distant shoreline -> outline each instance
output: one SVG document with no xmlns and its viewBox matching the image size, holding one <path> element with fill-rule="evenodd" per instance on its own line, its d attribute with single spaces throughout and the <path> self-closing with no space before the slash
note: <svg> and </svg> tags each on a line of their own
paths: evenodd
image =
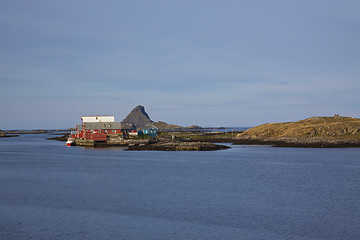
<svg viewBox="0 0 360 240">
<path fill-rule="evenodd" d="M 13 135 L 1 134 L 0 137 L 3 138 L 14 137 L 18 137 L 21 135 L 15 135 L 11 134 Z"/>
</svg>

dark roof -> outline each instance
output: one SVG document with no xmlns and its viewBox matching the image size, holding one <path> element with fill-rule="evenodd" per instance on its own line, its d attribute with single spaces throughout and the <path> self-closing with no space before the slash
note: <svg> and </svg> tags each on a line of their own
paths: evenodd
<svg viewBox="0 0 360 240">
<path fill-rule="evenodd" d="M 85 129 L 97 129 L 110 130 L 121 129 L 121 122 L 86 122 L 84 123 Z M 82 128 L 82 125 L 78 125 L 78 128 L 81 132 Z"/>
</svg>

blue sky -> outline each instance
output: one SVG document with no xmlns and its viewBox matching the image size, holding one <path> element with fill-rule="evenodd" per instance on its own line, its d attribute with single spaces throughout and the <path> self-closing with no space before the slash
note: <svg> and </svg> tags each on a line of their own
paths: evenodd
<svg viewBox="0 0 360 240">
<path fill-rule="evenodd" d="M 330 116 L 337 114 L 360 118 L 360 1 L 356 0 L 166 0 L 106 0 L 102 1 L 84 0 L 34 0 L 30 1 L 2 0 L 0 4 L 0 108 L 1 114 L 0 129 L 68 128 L 80 122 L 80 116 L 100 114 L 115 115 L 116 120 L 122 120 L 136 105 L 143 105 L 152 119 L 185 126 L 196 124 L 202 126 L 255 126 L 261 123 L 295 121 L 314 116 Z"/>
</svg>

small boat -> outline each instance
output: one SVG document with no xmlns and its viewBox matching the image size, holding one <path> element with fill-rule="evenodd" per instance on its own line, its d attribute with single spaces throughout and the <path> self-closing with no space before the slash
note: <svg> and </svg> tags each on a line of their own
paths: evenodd
<svg viewBox="0 0 360 240">
<path fill-rule="evenodd" d="M 65 145 L 68 146 L 72 146 L 73 142 L 74 144 L 74 139 L 70 137 L 69 137 L 66 142 Z"/>
</svg>

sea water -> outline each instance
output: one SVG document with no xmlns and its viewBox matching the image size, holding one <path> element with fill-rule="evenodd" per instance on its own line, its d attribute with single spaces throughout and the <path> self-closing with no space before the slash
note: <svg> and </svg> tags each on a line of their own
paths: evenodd
<svg viewBox="0 0 360 240">
<path fill-rule="evenodd" d="M 28 134 L 15 138 L 0 138 L 0 239 L 267 239 L 348 239 L 360 239 L 360 148 L 333 149 L 277 148 L 265 146 L 234 146 L 230 149 L 211 152 L 155 152 L 148 151 L 132 152 L 119 148 L 95 148 L 65 147 L 62 142 L 45 140 L 46 134 L 34 135 Z"/>
</svg>

